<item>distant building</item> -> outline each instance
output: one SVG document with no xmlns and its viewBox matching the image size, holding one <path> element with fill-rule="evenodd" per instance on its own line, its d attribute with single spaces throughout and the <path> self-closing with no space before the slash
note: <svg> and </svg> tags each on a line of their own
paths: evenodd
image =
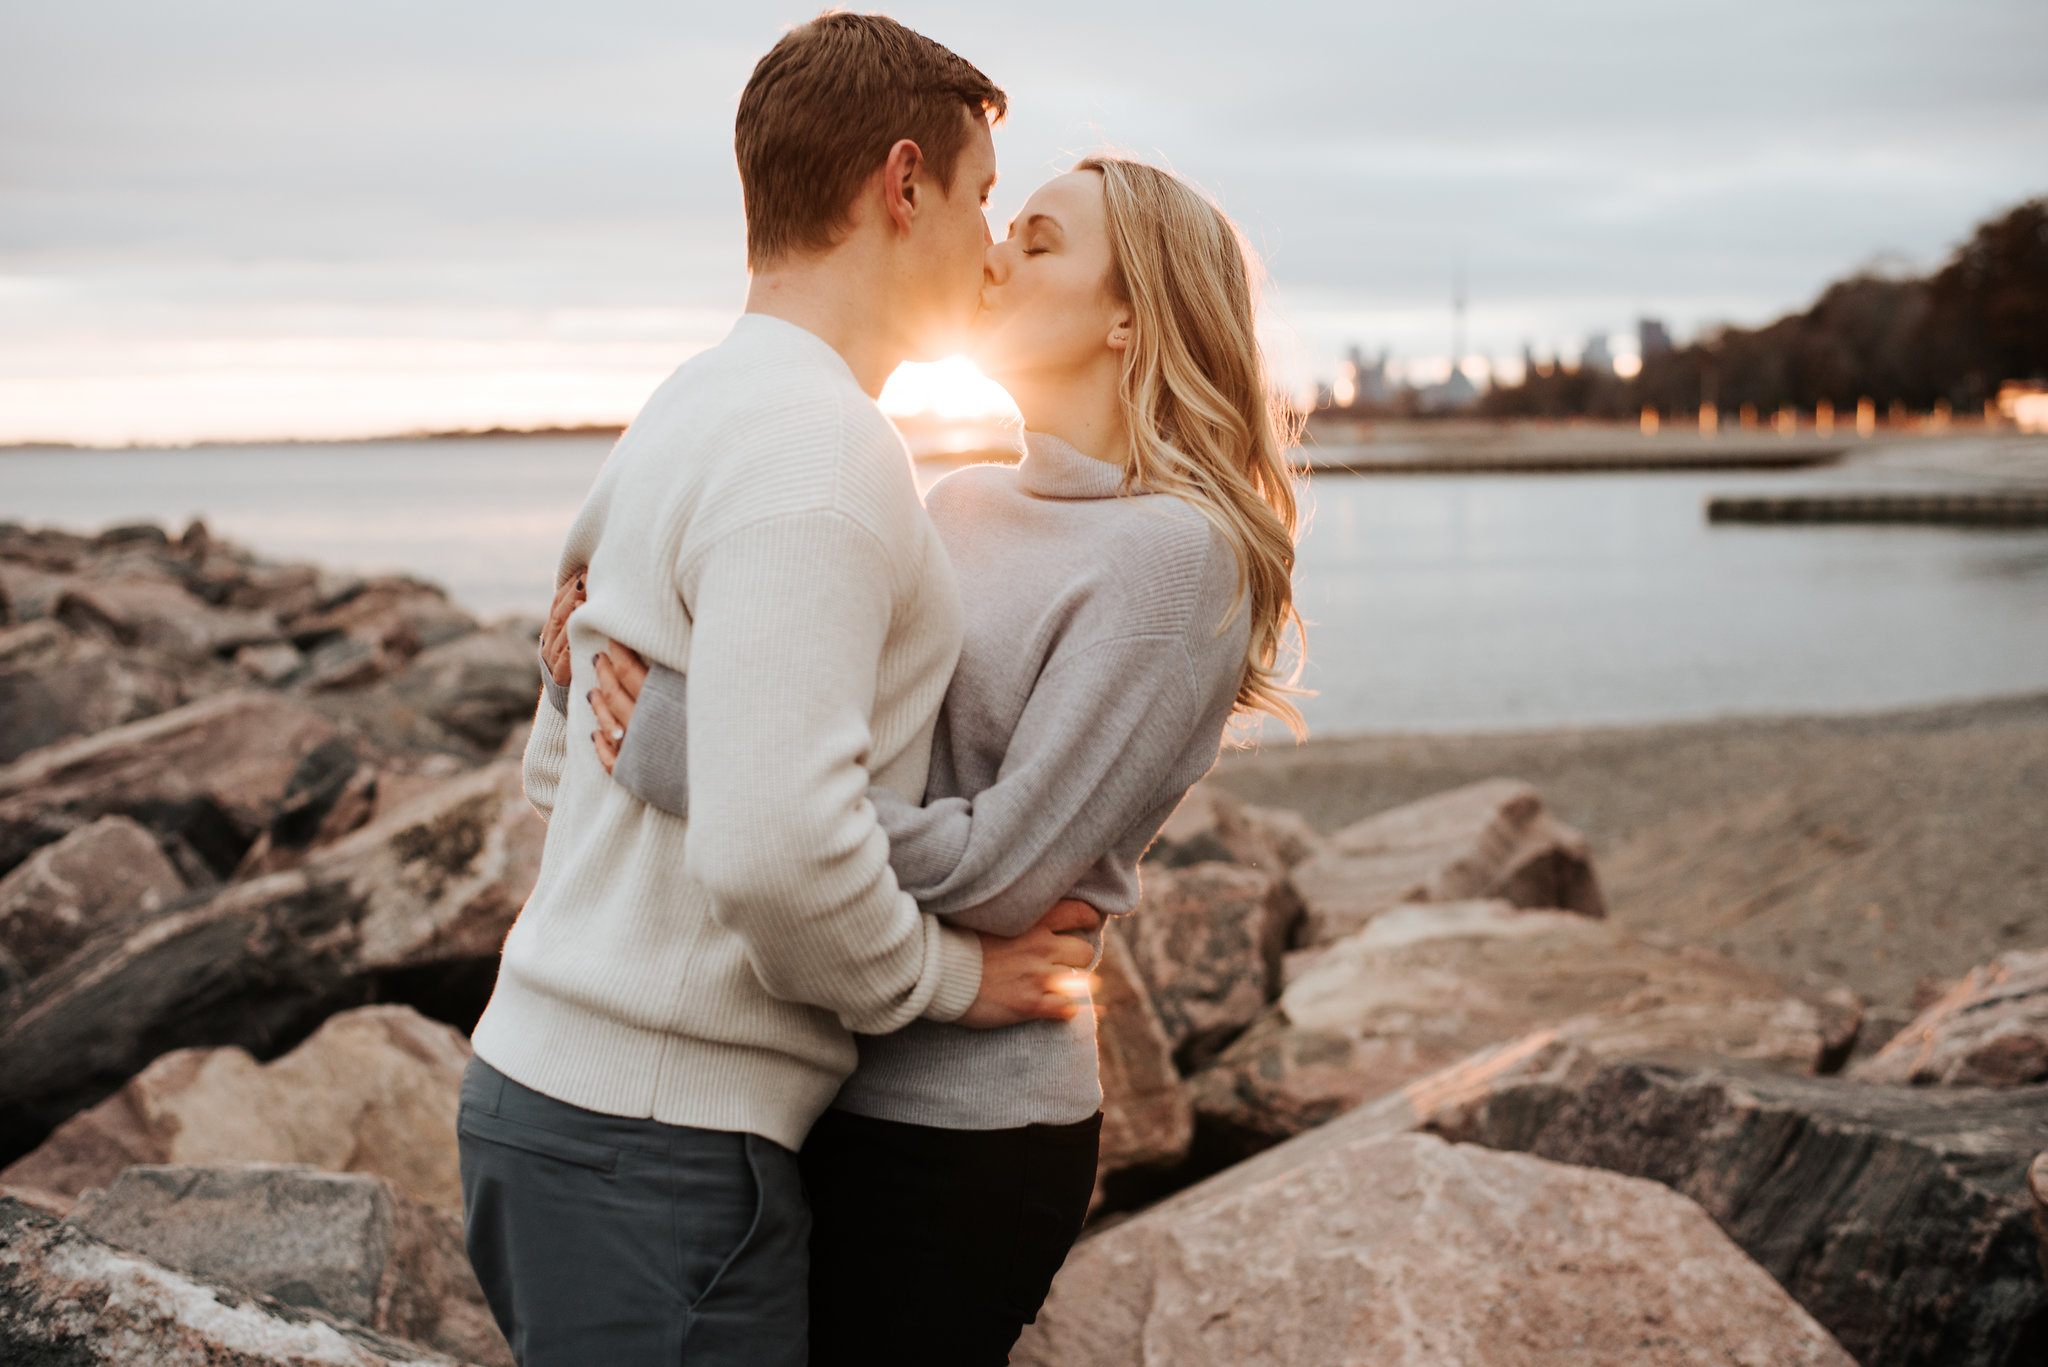
<svg viewBox="0 0 2048 1367">
<path fill-rule="evenodd" d="M 1645 317 L 1638 320 L 1639 355 L 1645 360 L 1657 355 L 1668 353 L 1675 349 L 1673 340 L 1666 326 L 1661 320 Z"/>
<path fill-rule="evenodd" d="M 1608 335 L 1604 333 L 1595 333 L 1588 336 L 1580 360 L 1580 371 L 1591 371 L 1603 374 L 1612 374 L 1614 370 L 1614 359 L 1610 349 Z"/>
<path fill-rule="evenodd" d="M 1396 396 L 1396 387 L 1388 378 L 1389 352 L 1383 348 L 1375 359 L 1368 360 L 1359 347 L 1353 344 L 1340 364 L 1333 394 L 1338 407 L 1376 407 L 1392 401 Z"/>
</svg>

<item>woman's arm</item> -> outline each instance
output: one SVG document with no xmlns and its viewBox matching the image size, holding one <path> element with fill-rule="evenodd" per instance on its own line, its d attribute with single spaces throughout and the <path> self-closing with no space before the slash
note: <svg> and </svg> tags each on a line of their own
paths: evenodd
<svg viewBox="0 0 2048 1367">
<path fill-rule="evenodd" d="M 1059 660 L 1039 678 L 1012 738 L 996 783 L 972 799 L 944 798 L 920 807 L 883 788 L 868 794 L 886 834 L 899 884 L 928 911 L 990 934 L 1016 935 L 1034 924 L 1157 800 L 1158 788 L 1179 760 L 1207 708 L 1196 686 L 1200 675 L 1179 634 L 1163 633 L 1109 639 Z M 683 768 L 664 759 L 661 752 L 685 753 L 687 680 L 673 671 L 615 652 L 615 661 L 599 660 L 600 687 L 591 697 L 601 728 L 625 730 L 612 775 L 643 801 L 686 815 L 690 796 Z"/>
</svg>

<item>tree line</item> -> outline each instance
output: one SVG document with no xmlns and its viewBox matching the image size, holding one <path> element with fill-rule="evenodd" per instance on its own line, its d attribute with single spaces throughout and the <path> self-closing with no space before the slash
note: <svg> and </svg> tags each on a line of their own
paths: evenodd
<svg viewBox="0 0 2048 1367">
<path fill-rule="evenodd" d="M 1480 412 L 1499 417 L 1631 417 L 1647 406 L 1668 414 L 1688 413 L 1709 402 L 1727 410 L 1748 404 L 1765 413 L 1788 406 L 1811 411 L 1823 402 L 1844 410 L 1867 398 L 1882 408 L 1978 410 L 2008 381 L 2048 378 L 2048 196 L 2028 201 L 1981 225 L 1941 268 L 1926 277 L 1899 279 L 1863 272 L 1829 286 L 1809 308 L 1756 329 L 1723 327 L 1686 346 L 1644 357 L 1641 372 L 1629 380 L 1592 367 L 1531 371 L 1518 386 L 1494 388 L 1481 399 Z"/>
</svg>

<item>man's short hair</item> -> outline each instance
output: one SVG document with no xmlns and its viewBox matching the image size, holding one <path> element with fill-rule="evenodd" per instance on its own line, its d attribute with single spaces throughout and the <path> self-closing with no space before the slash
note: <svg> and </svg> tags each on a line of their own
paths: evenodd
<svg viewBox="0 0 2048 1367">
<path fill-rule="evenodd" d="M 974 118 L 1003 117 L 1007 96 L 978 69 L 942 45 L 884 16 L 828 12 L 784 35 L 757 65 L 740 99 L 735 139 L 745 207 L 749 265 L 760 267 L 793 250 L 822 250 L 835 244 L 862 183 L 886 160 L 889 150 L 901 138 L 916 142 L 931 172 L 949 193 Z"/>
</svg>

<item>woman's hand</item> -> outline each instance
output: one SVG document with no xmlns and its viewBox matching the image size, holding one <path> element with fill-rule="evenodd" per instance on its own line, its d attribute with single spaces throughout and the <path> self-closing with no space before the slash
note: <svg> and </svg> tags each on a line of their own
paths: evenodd
<svg viewBox="0 0 2048 1367">
<path fill-rule="evenodd" d="M 587 598 L 585 584 L 587 573 L 580 571 L 557 588 L 541 637 L 540 646 L 543 662 L 557 685 L 567 687 L 571 679 L 572 660 L 567 631 L 568 618 Z"/>
<path fill-rule="evenodd" d="M 981 933 L 983 960 L 980 992 L 959 1023 L 972 1028 L 999 1028 L 1033 1020 L 1073 1020 L 1088 989 L 1087 971 L 1095 959 L 1095 946 L 1076 932 L 1093 931 L 1102 924 L 1102 915 L 1086 903 L 1067 899 L 1055 905 L 1033 928 L 1013 939 Z"/>
<path fill-rule="evenodd" d="M 593 734 L 593 741 L 600 761 L 608 774 L 613 770 L 640 692 L 649 672 L 644 660 L 630 648 L 613 640 L 605 651 L 597 654 L 594 661 L 598 684 L 587 696 L 600 727 Z"/>
</svg>

